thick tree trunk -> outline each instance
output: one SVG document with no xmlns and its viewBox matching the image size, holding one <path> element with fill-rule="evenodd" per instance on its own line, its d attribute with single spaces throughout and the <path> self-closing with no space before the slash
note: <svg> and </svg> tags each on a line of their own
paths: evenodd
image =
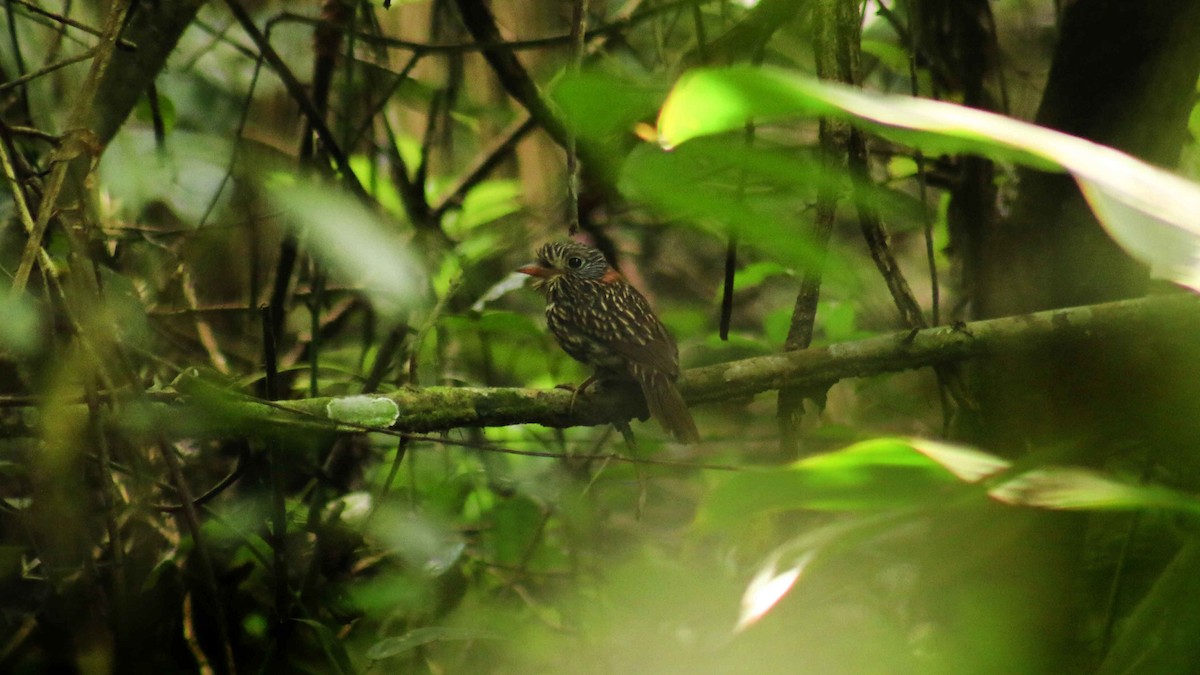
<svg viewBox="0 0 1200 675">
<path fill-rule="evenodd" d="M 1053 348 L 999 358 L 981 364 L 977 381 L 982 410 L 975 439 L 985 447 L 1012 454 L 1054 449 L 1057 462 L 1097 465 L 1114 460 L 1128 468 L 1132 449 L 1156 462 L 1182 447 L 1197 447 L 1200 432 L 1193 406 L 1200 392 L 1194 385 L 1180 382 L 1200 364 L 1196 353 L 1149 351 L 1138 336 L 1103 341 L 1086 350 Z M 1062 22 L 1060 39 L 1036 122 L 1109 145 L 1168 167 L 1177 161 L 1200 67 L 1200 3 L 1184 0 L 1145 3 L 1120 0 L 1078 0 L 1068 6 Z M 1147 291 L 1148 272 L 1116 246 L 1098 225 L 1069 176 L 1024 171 L 1010 216 L 983 229 L 974 304 L 977 316 L 990 317 L 1139 296 Z M 1014 542 L 1009 569 L 1025 569 L 1026 606 L 1033 610 L 1028 624 L 1042 632 L 1048 669 L 1080 667 L 1080 612 L 1096 616 L 1100 610 L 1078 606 L 1080 585 L 1105 567 L 1092 556 L 1086 571 L 1082 563 L 1088 528 L 1081 519 L 1039 519 Z M 1111 583 L 1120 566 L 1113 564 L 1104 581 Z M 1092 527 L 1105 527 L 1106 520 L 1093 520 Z M 1104 647 L 1093 643 L 1093 658 Z"/>
</svg>

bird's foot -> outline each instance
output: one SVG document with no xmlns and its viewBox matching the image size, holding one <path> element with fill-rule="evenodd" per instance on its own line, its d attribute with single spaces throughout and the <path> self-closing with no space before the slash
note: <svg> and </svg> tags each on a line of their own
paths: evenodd
<svg viewBox="0 0 1200 675">
<path fill-rule="evenodd" d="M 595 376 L 591 376 L 577 387 L 571 387 L 572 395 L 569 405 L 568 412 L 569 415 L 573 413 L 575 403 L 578 397 L 585 392 L 592 385 L 598 380 Z M 559 387 L 564 387 L 564 385 L 559 385 Z"/>
</svg>

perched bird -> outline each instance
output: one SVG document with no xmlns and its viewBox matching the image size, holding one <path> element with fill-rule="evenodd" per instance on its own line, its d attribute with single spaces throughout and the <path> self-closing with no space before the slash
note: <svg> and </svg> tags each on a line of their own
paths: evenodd
<svg viewBox="0 0 1200 675">
<path fill-rule="evenodd" d="M 693 419 L 675 384 L 679 371 L 677 346 L 646 300 L 606 259 L 598 249 L 573 241 L 559 241 L 543 245 L 536 253 L 536 261 L 517 270 L 536 278 L 534 286 L 546 295 L 546 315 L 549 328 L 563 349 L 573 358 L 594 368 L 596 372 L 576 390 L 579 394 L 595 381 L 636 381 L 643 392 L 650 414 L 679 441 L 689 443 L 699 441 L 699 435 Z"/>
</svg>

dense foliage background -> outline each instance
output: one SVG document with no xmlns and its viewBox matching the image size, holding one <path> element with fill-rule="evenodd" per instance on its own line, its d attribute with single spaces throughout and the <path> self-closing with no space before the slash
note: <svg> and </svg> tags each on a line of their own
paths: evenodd
<svg viewBox="0 0 1200 675">
<path fill-rule="evenodd" d="M 653 0 L 533 2 L 515 0 L 7 2 L 0 16 L 0 271 L 0 665 L 0 672 L 455 672 L 1188 673 L 1200 659 L 1200 574 L 1196 303 L 1157 281 L 1101 228 L 1072 179 L 974 129 L 950 143 L 936 133 L 867 135 L 837 109 L 798 94 L 814 78 L 997 112 L 1096 141 L 1194 178 L 1200 3 L 1019 0 Z M 650 299 L 677 340 L 703 443 L 679 446 L 646 420 L 616 430 L 640 405 L 603 391 L 576 400 L 556 386 L 588 376 L 546 334 L 540 299 L 515 272 L 539 242 L 572 235 L 599 246 Z M 671 89 L 685 72 L 731 66 L 735 85 L 664 112 Z M 694 122 L 708 130 L 668 150 L 664 126 Z M 1176 240 L 1157 240 L 1152 252 L 1191 251 Z"/>
</svg>

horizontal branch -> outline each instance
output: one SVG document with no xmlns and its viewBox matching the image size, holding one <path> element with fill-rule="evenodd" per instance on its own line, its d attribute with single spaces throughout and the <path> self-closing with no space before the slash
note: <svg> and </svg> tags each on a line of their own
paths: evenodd
<svg viewBox="0 0 1200 675">
<path fill-rule="evenodd" d="M 883 335 L 858 341 L 746 359 L 684 371 L 679 389 L 690 404 L 734 400 L 785 387 L 808 388 L 827 386 L 845 378 L 869 376 L 1002 353 L 1008 353 L 1048 346 L 1132 336 L 1151 343 L 1169 333 L 1195 336 L 1200 320 L 1200 300 L 1193 295 L 1174 294 Z M 464 427 L 491 427 L 533 423 L 551 427 L 598 425 L 639 415 L 640 397 L 617 391 L 591 391 L 571 405 L 572 393 L 561 389 L 433 387 L 397 390 L 385 396 L 395 402 L 399 413 L 391 429 L 417 433 Z M 259 434 L 266 426 L 307 428 L 315 425 L 330 429 L 334 426 L 326 413 L 331 397 L 266 403 L 199 384 L 184 389 L 180 402 L 148 402 L 150 414 L 130 416 L 143 421 L 134 425 L 179 437 Z"/>
</svg>

